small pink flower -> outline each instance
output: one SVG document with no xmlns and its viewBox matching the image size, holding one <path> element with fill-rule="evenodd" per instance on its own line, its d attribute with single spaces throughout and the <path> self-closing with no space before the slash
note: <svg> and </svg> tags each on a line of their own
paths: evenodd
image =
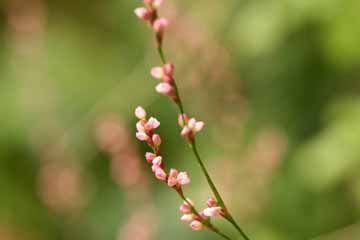
<svg viewBox="0 0 360 240">
<path fill-rule="evenodd" d="M 136 138 L 141 141 L 145 141 L 148 140 L 149 137 L 148 137 L 146 133 L 142 132 L 136 132 Z"/>
<path fill-rule="evenodd" d="M 174 70 L 174 65 L 171 63 L 167 63 L 163 65 L 163 71 L 165 75 L 172 75 Z"/>
<path fill-rule="evenodd" d="M 165 73 L 163 69 L 163 67 L 153 67 L 151 70 L 150 75 L 151 73 L 151 76 L 157 79 L 163 79 L 165 75 Z"/>
<path fill-rule="evenodd" d="M 153 165 L 161 166 L 162 162 L 162 157 L 160 156 L 158 156 L 154 158 L 152 162 Z"/>
<path fill-rule="evenodd" d="M 192 142 L 193 138 L 195 133 L 198 132 L 203 129 L 204 125 L 204 122 L 200 121 L 198 121 L 194 118 L 189 119 L 186 123 L 186 121 L 182 121 L 183 116 L 179 116 L 178 120 L 180 126 L 184 125 L 182 130 L 181 133 L 182 136 L 187 138 L 190 143 Z M 184 122 L 185 122 L 185 124 L 183 124 Z"/>
<path fill-rule="evenodd" d="M 158 134 L 154 134 L 152 137 L 152 141 L 154 144 L 154 145 L 158 147 L 158 145 L 159 147 L 161 143 L 161 139 L 159 135 Z"/>
<path fill-rule="evenodd" d="M 212 208 L 207 208 L 203 210 L 203 214 L 206 216 L 210 217 L 214 216 L 218 216 L 221 215 L 222 211 L 222 208 L 220 207 L 210 207 Z"/>
<path fill-rule="evenodd" d="M 168 20 L 165 18 L 160 18 L 156 20 L 155 20 L 153 24 L 153 29 L 157 32 L 159 33 L 164 31 L 164 30 L 169 24 Z"/>
<path fill-rule="evenodd" d="M 151 130 L 155 129 L 160 126 L 160 122 L 155 118 L 154 117 L 150 117 L 148 121 L 146 122 L 144 126 L 146 130 L 150 131 Z"/>
<path fill-rule="evenodd" d="M 195 216 L 193 215 L 195 214 L 185 214 L 181 217 L 181 221 L 188 222 L 189 222 L 193 221 Z"/>
<path fill-rule="evenodd" d="M 149 20 L 151 18 L 152 12 L 152 11 L 143 7 L 139 8 L 136 8 L 134 11 L 135 14 L 139 19 L 144 20 Z"/>
<path fill-rule="evenodd" d="M 158 180 L 160 180 L 165 181 L 167 176 L 163 169 L 159 167 L 158 167 L 155 172 L 155 175 Z"/>
<path fill-rule="evenodd" d="M 167 183 L 169 187 L 173 187 L 173 186 L 177 185 L 178 181 L 177 182 L 178 171 L 175 169 L 170 169 L 170 170 Z"/>
<path fill-rule="evenodd" d="M 140 106 L 138 106 L 135 110 L 135 115 L 138 119 L 143 120 L 145 119 L 147 114 L 144 108 Z"/>
<path fill-rule="evenodd" d="M 180 205 L 179 209 L 181 213 L 186 214 L 190 213 L 191 212 L 191 208 L 189 204 L 187 204 L 189 203 L 185 201 Z"/>
<path fill-rule="evenodd" d="M 145 157 L 148 163 L 152 163 L 153 160 L 157 157 L 156 154 L 150 152 L 146 152 Z"/>
<path fill-rule="evenodd" d="M 195 132 L 198 132 L 202 130 L 205 124 L 203 123 L 205 122 L 199 121 L 197 122 L 196 123 L 194 129 Z"/>
<path fill-rule="evenodd" d="M 145 132 L 145 129 L 144 122 L 141 120 L 136 123 L 136 127 L 137 131 L 141 132 Z"/>
<path fill-rule="evenodd" d="M 184 126 L 181 132 L 182 137 L 183 136 L 188 136 L 192 131 L 190 130 L 192 129 L 187 126 Z"/>
<path fill-rule="evenodd" d="M 201 230 L 203 229 L 203 225 L 200 221 L 196 220 L 195 220 L 191 222 L 190 225 L 191 228 L 196 231 Z"/>
<path fill-rule="evenodd" d="M 187 123 L 189 119 L 187 115 L 188 114 L 183 113 L 185 114 L 179 114 L 178 118 L 178 122 L 179 126 L 184 127 Z"/>
<path fill-rule="evenodd" d="M 196 123 L 196 119 L 195 118 L 191 118 L 188 122 L 188 126 L 191 130 L 192 129 L 195 127 Z"/>
<path fill-rule="evenodd" d="M 213 197 L 209 197 L 207 200 L 207 206 L 209 207 L 213 207 L 217 206 L 217 202 Z"/>
<path fill-rule="evenodd" d="M 156 91 L 159 93 L 166 94 L 164 95 L 169 95 L 173 92 L 174 88 L 171 85 L 171 84 L 164 82 L 160 83 L 156 86 Z"/>
<path fill-rule="evenodd" d="M 187 172 L 180 172 L 177 176 L 177 180 L 178 184 L 183 185 L 189 184 L 190 183 L 190 179 L 187 174 Z"/>
</svg>

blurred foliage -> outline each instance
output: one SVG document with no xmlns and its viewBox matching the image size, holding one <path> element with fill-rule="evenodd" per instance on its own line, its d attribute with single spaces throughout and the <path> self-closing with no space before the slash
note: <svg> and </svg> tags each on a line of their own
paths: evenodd
<svg viewBox="0 0 360 240">
<path fill-rule="evenodd" d="M 141 4 L 140 0 L 81 1 L 9 0 L 0 2 L 0 123 L 0 239 L 123 239 L 147 240 L 154 239 L 219 239 L 208 232 L 194 233 L 178 221 L 177 207 L 180 201 L 171 190 L 154 181 L 142 157 L 147 148 L 135 141 L 133 109 L 140 103 L 162 121 L 160 132 L 163 138 L 163 152 L 168 156 L 167 165 L 188 170 L 193 181 L 186 191 L 199 205 L 210 192 L 190 152 L 178 134 L 175 108 L 167 99 L 153 92 L 155 82 L 147 75 L 151 66 L 160 63 L 153 48 L 151 31 L 133 16 L 133 9 Z M 176 74 L 188 112 L 206 121 L 206 130 L 199 136 L 200 150 L 219 186 L 235 215 L 253 239 L 282 240 L 311 239 L 321 235 L 320 239 L 359 239 L 358 225 L 336 235 L 323 235 L 357 222 L 360 216 L 360 120 L 360 29 L 357 24 L 360 7 L 359 0 L 312 1 L 308 0 L 267 0 L 181 1 L 167 0 L 162 12 L 173 21 L 165 43 L 168 54 L 176 63 Z M 240 239 L 225 222 L 215 221 L 236 239 Z"/>
</svg>

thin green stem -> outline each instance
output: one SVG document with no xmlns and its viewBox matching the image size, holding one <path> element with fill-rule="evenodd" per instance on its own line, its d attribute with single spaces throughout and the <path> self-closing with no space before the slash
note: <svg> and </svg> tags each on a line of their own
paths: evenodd
<svg viewBox="0 0 360 240">
<path fill-rule="evenodd" d="M 207 181 L 220 206 L 224 209 L 225 213 L 225 214 L 224 218 L 233 225 L 245 240 L 250 240 L 250 239 L 239 226 L 229 212 L 220 194 L 210 176 L 198 152 L 195 137 L 191 142 L 190 146 L 204 175 L 205 175 Z M 178 107 L 181 114 L 184 114 L 184 109 L 180 95 L 175 81 L 174 79 L 173 83 L 178 101 L 177 100 L 176 104 Z M 166 57 L 163 50 L 162 44 L 160 44 L 157 48 L 160 58 L 163 64 L 167 63 L 166 58 Z M 226 239 L 230 239 L 229 238 L 218 230 L 216 229 L 218 231 L 213 231 L 215 232 Z"/>
<path fill-rule="evenodd" d="M 240 227 L 236 222 L 232 216 L 228 213 L 226 217 L 225 215 L 225 219 L 227 219 L 237 230 L 242 236 L 244 239 L 249 240 L 250 240 L 250 239 Z"/>
</svg>

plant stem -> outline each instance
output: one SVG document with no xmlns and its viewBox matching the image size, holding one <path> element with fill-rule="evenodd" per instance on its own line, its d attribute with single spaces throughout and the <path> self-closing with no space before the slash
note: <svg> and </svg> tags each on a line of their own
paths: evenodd
<svg viewBox="0 0 360 240">
<path fill-rule="evenodd" d="M 232 216 L 231 216 L 229 212 L 227 212 L 227 214 L 224 218 L 230 222 L 237 230 L 242 236 L 245 240 L 250 240 L 250 239 L 240 227 L 236 222 Z"/>
<path fill-rule="evenodd" d="M 205 176 L 208 183 L 218 203 L 223 209 L 225 211 L 225 215 L 224 218 L 233 225 L 245 240 L 250 240 L 250 239 L 239 226 L 229 212 L 220 194 L 210 176 L 198 152 L 195 137 L 189 145 L 193 151 L 193 152 L 202 171 Z M 178 107 L 181 114 L 184 114 L 184 108 L 182 102 L 175 79 L 174 79 L 173 83 L 178 101 L 177 100 L 176 104 Z M 157 48 L 160 58 L 163 64 L 166 64 L 166 57 L 163 50 L 162 44 L 160 44 Z M 223 234 L 218 230 L 216 229 L 216 233 L 220 235 L 226 239 L 230 239 L 225 235 Z"/>
</svg>

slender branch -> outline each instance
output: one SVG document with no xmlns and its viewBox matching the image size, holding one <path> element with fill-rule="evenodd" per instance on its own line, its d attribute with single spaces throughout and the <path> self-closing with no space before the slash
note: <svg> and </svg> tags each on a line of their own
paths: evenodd
<svg viewBox="0 0 360 240">
<path fill-rule="evenodd" d="M 226 217 L 225 215 L 225 219 L 227 219 L 238 231 L 240 233 L 244 239 L 249 240 L 250 240 L 250 239 L 240 227 L 236 222 L 232 216 L 228 213 Z"/>
<path fill-rule="evenodd" d="M 220 194 L 210 176 L 198 152 L 195 137 L 189 145 L 193 151 L 194 154 L 201 169 L 204 174 L 209 185 L 218 202 L 219 205 L 224 209 L 225 213 L 225 214 L 224 218 L 233 225 L 245 240 L 251 240 L 239 226 L 229 212 Z M 173 84 L 176 93 L 177 99 L 176 105 L 177 105 L 181 114 L 184 114 L 184 108 L 182 102 L 177 85 L 175 80 L 174 78 Z M 163 64 L 166 64 L 166 57 L 161 43 L 157 46 L 158 53 Z M 217 229 L 216 233 L 224 237 L 222 233 L 218 230 Z"/>
</svg>

